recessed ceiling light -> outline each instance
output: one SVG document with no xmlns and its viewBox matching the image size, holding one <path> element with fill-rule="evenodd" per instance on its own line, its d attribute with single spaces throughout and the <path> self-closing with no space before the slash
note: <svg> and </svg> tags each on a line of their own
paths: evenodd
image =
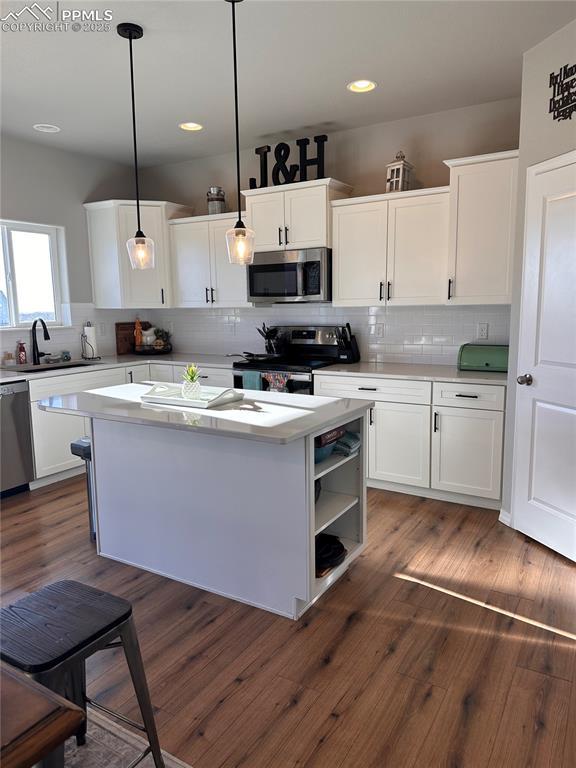
<svg viewBox="0 0 576 768">
<path fill-rule="evenodd" d="M 179 124 L 179 128 L 185 131 L 199 131 L 203 129 L 203 127 L 201 124 L 194 122 L 183 122 Z"/>
<path fill-rule="evenodd" d="M 363 79 L 348 83 L 347 88 L 351 91 L 355 93 L 364 93 L 372 91 L 376 88 L 376 83 L 372 81 Z"/>
<path fill-rule="evenodd" d="M 61 128 L 55 125 L 49 124 L 36 124 L 32 127 L 37 131 L 47 133 L 56 133 L 61 131 Z"/>
</svg>

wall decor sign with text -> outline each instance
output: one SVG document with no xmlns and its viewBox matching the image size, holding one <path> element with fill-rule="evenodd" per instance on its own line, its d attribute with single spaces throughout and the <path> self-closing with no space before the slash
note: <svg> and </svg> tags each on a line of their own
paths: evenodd
<svg viewBox="0 0 576 768">
<path fill-rule="evenodd" d="M 555 72 L 550 73 L 549 80 L 549 86 L 552 90 L 552 94 L 549 100 L 549 112 L 552 116 L 554 120 L 560 120 L 572 119 L 572 115 L 576 112 L 576 64 L 571 65 L 565 65 Z"/>
<path fill-rule="evenodd" d="M 319 135 L 312 138 L 316 146 L 316 157 L 308 157 L 308 148 L 310 144 L 310 139 L 304 137 L 295 141 L 299 151 L 299 163 L 289 164 L 290 146 L 284 142 L 277 144 L 274 149 L 274 158 L 275 162 L 272 168 L 272 185 L 274 186 L 293 183 L 297 181 L 308 181 L 308 169 L 316 167 L 316 179 L 324 178 L 324 146 L 328 139 L 327 135 Z M 269 186 L 268 177 L 268 156 L 272 149 L 268 144 L 254 149 L 260 160 L 260 184 L 255 177 L 249 179 L 249 189 L 257 189 Z"/>
</svg>

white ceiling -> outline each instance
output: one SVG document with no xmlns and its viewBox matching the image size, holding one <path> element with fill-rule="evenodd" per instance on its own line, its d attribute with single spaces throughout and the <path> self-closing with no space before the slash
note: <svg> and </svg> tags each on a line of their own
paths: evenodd
<svg viewBox="0 0 576 768">
<path fill-rule="evenodd" d="M 522 53 L 576 16 L 576 2 L 475 2 L 348 0 L 247 0 L 237 7 L 242 147 L 252 147 L 264 142 L 382 122 L 515 96 L 520 94 Z M 49 145 L 127 162 L 131 160 L 128 64 L 128 43 L 115 33 L 116 23 L 131 20 L 144 26 L 144 39 L 134 42 L 139 148 L 143 164 L 154 164 L 216 154 L 233 150 L 233 120 L 230 5 L 222 0 L 126 0 L 122 2 L 60 3 L 61 7 L 112 9 L 113 17 L 111 32 L 0 32 L 2 47 L 1 83 L 4 130 Z M 380 86 L 370 94 L 358 95 L 347 92 L 345 83 L 358 78 L 372 78 Z M 41 135 L 31 129 L 34 123 L 55 123 L 63 128 L 60 134 Z M 198 121 L 206 127 L 201 133 L 186 133 L 177 128 L 180 121 Z M 2 3 L 2 16 L 24 3 Z"/>
</svg>

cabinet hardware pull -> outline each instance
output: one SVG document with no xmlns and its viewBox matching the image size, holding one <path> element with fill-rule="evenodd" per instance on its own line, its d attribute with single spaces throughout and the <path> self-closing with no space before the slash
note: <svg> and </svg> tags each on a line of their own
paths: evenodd
<svg viewBox="0 0 576 768">
<path fill-rule="evenodd" d="M 207 379 L 208 377 L 208 375 L 200 375 L 199 378 L 202 379 Z"/>
<path fill-rule="evenodd" d="M 478 399 L 479 396 L 476 394 L 462 394 L 458 393 L 454 395 L 456 396 L 454 397 L 461 398 Z"/>
<path fill-rule="evenodd" d="M 289 244 L 288 235 L 288 227 L 286 226 L 284 227 L 285 239 L 285 245 L 287 245 Z"/>
<path fill-rule="evenodd" d="M 133 372 L 131 371 L 128 372 L 129 378 L 130 383 L 133 383 Z"/>
<path fill-rule="evenodd" d="M 389 280 L 387 283 L 387 301 L 390 301 L 391 297 L 391 283 Z"/>
<path fill-rule="evenodd" d="M 447 295 L 448 300 L 451 300 L 452 298 L 452 287 L 453 281 L 454 280 L 450 279 L 448 281 L 448 297 Z"/>
<path fill-rule="evenodd" d="M 214 289 L 212 288 L 210 289 L 211 297 L 211 303 L 213 303 L 215 302 L 214 295 Z"/>
<path fill-rule="evenodd" d="M 377 388 L 375 387 L 358 387 L 358 390 L 363 391 L 377 391 Z"/>
<path fill-rule="evenodd" d="M 164 294 L 164 290 L 165 289 L 161 288 L 161 303 L 163 304 L 165 303 Z"/>
<path fill-rule="evenodd" d="M 379 300 L 382 301 L 383 299 L 383 289 L 384 285 L 382 281 L 379 284 Z"/>
<path fill-rule="evenodd" d="M 282 228 L 280 227 L 278 227 L 278 244 L 280 245 L 284 244 L 282 242 Z"/>
<path fill-rule="evenodd" d="M 530 373 L 518 376 L 517 381 L 518 384 L 522 385 L 531 386 L 533 382 L 533 378 L 531 374 L 528 374 Z"/>
<path fill-rule="evenodd" d="M 205 299 L 206 303 L 209 303 L 209 290 L 206 286 L 205 291 Z"/>
<path fill-rule="evenodd" d="M 438 431 L 438 412 L 434 412 L 433 429 L 434 433 Z"/>
<path fill-rule="evenodd" d="M 369 423 L 371 427 L 374 423 L 374 416 L 373 411 L 375 410 L 371 407 L 369 410 Z"/>
</svg>

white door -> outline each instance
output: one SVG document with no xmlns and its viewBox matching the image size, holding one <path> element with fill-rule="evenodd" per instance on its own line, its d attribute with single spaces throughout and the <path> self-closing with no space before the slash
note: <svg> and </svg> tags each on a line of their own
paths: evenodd
<svg viewBox="0 0 576 768">
<path fill-rule="evenodd" d="M 32 402 L 31 410 L 35 466 L 35 476 L 39 478 L 84 465 L 82 459 L 71 454 L 70 447 L 71 443 L 86 434 L 85 418 L 81 416 L 48 412 L 39 409 L 37 402 Z"/>
<path fill-rule="evenodd" d="M 455 407 L 433 407 L 431 474 L 431 487 L 437 489 L 458 493 L 499 500 L 501 491 L 501 473 L 503 430 L 503 412 Z"/>
<path fill-rule="evenodd" d="M 449 193 L 443 193 L 389 201 L 388 219 L 387 286 L 387 294 L 390 305 L 444 304 L 447 298 L 446 276 L 448 252 L 448 223 Z"/>
<path fill-rule="evenodd" d="M 141 206 L 141 221 L 142 229 L 146 236 L 154 240 L 155 248 L 155 269 L 135 270 L 131 269 L 125 243 L 128 239 L 134 237 L 137 226 L 136 205 L 122 205 L 118 207 L 119 227 L 119 255 L 123 279 L 123 306 L 137 308 L 160 308 L 168 304 L 168 257 L 165 239 L 165 230 L 164 209 L 159 206 Z"/>
<path fill-rule="evenodd" d="M 250 306 L 247 301 L 248 290 L 247 283 L 247 267 L 230 263 L 228 253 L 225 236 L 227 230 L 234 226 L 237 218 L 209 223 L 211 264 L 211 285 L 213 289 L 214 306 L 225 307 L 233 307 Z"/>
<path fill-rule="evenodd" d="M 255 251 L 273 251 L 284 250 L 284 229 L 285 225 L 284 216 L 284 192 L 281 191 L 246 197 L 246 223 L 255 233 Z"/>
<path fill-rule="evenodd" d="M 512 526 L 576 561 L 576 179 L 576 151 L 529 168 L 527 176 L 525 238 L 518 367 L 517 375 L 521 377 L 516 392 Z"/>
<path fill-rule="evenodd" d="M 210 246 L 209 226 L 207 222 L 188 222 L 170 225 L 172 249 L 174 305 L 180 307 L 205 307 L 211 303 Z"/>
<path fill-rule="evenodd" d="M 384 202 L 368 203 L 333 207 L 333 304 L 337 306 L 370 306 L 383 305 L 385 301 L 387 231 L 387 217 L 388 203 Z"/>
<path fill-rule="evenodd" d="M 450 303 L 461 304 L 494 304 L 511 302 L 513 258 L 515 223 L 517 175 L 517 158 L 461 166 L 451 169 L 450 234 L 450 252 L 449 277 L 452 282 Z"/>
<path fill-rule="evenodd" d="M 420 405 L 377 402 L 371 410 L 371 415 L 369 431 L 369 478 L 415 486 L 430 487 L 430 406 Z"/>
<path fill-rule="evenodd" d="M 286 190 L 284 194 L 285 225 L 284 238 L 284 244 L 289 249 L 328 247 L 328 225 L 329 213 L 327 189 L 324 185 L 294 190 Z"/>
</svg>

